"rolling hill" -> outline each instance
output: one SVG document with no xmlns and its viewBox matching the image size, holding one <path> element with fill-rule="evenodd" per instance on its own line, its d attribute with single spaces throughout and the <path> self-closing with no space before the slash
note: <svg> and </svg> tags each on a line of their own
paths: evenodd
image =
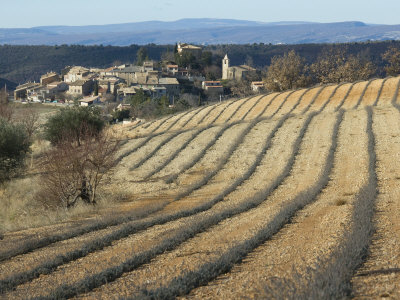
<svg viewBox="0 0 400 300">
<path fill-rule="evenodd" d="M 365 41 L 400 40 L 400 25 L 387 25 L 367 24 L 360 22 L 321 23 L 301 22 L 260 22 L 224 19 L 183 19 L 177 21 L 167 22 L 155 21 L 119 24 L 84 26 L 49 26 L 29 28 L 6 28 L 0 29 L 0 44 L 21 45 L 58 45 L 65 44 L 126 46 L 133 44 L 173 44 L 179 41 L 201 44 L 231 44 L 262 43 L 283 44 L 360 42 Z"/>
<path fill-rule="evenodd" d="M 179 299 L 297 298 L 318 299 L 351 297 L 360 298 L 399 297 L 400 272 L 400 204 L 399 200 L 400 158 L 400 76 L 360 82 L 321 86 L 256 96 L 214 104 L 152 121 L 122 127 L 124 142 L 118 152 L 119 162 L 115 168 L 108 188 L 115 193 L 122 191 L 129 196 L 129 200 L 115 207 L 108 215 L 17 232 L 6 233 L 0 243 L 0 291 L 3 299 L 34 298 L 65 298 L 104 299 L 126 297 L 137 299 Z"/>
</svg>

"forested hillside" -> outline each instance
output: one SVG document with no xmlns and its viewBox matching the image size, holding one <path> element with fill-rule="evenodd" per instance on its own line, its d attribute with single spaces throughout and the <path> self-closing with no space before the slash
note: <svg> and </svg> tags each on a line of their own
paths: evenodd
<svg viewBox="0 0 400 300">
<path fill-rule="evenodd" d="M 16 83 L 20 83 L 30 80 L 39 80 L 41 74 L 51 71 L 60 72 L 66 65 L 82 65 L 88 67 L 108 67 L 116 63 L 133 63 L 136 59 L 136 54 L 141 46 L 133 45 L 126 47 L 102 46 L 103 45 L 93 46 L 68 45 L 52 46 L 20 46 L 2 45 L 0 49 L 0 77 Z M 219 66 L 224 55 L 228 53 L 232 66 L 245 63 L 261 68 L 269 64 L 273 56 L 282 55 L 294 49 L 300 56 L 304 57 L 307 63 L 313 63 L 328 45 L 324 44 L 275 45 L 262 44 L 230 45 L 209 45 L 202 49 L 213 52 L 213 63 Z M 384 76 L 382 55 L 391 45 L 400 48 L 400 41 L 387 41 L 383 42 L 349 43 L 335 45 L 345 48 L 348 54 L 358 55 L 371 62 L 377 67 L 376 76 Z M 160 45 L 150 44 L 145 46 L 150 59 L 160 60 L 163 53 L 174 50 L 174 45 Z"/>
</svg>

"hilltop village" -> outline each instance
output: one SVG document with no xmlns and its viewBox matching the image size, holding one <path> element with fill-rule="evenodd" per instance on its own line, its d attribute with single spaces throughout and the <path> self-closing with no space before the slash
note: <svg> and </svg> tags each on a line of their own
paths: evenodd
<svg viewBox="0 0 400 300">
<path fill-rule="evenodd" d="M 14 92 L 14 100 L 25 102 L 79 103 L 82 107 L 94 104 L 115 103 L 125 103 L 133 96 L 139 93 L 152 100 L 163 99 L 171 107 L 175 106 L 176 101 L 182 98 L 188 99 L 197 104 L 206 101 L 220 100 L 235 94 L 230 88 L 229 82 L 237 83 L 249 78 L 249 74 L 256 78 L 257 70 L 247 65 L 231 66 L 228 55 L 225 56 L 221 63 L 221 69 L 211 76 L 206 76 L 198 70 L 182 66 L 171 59 L 162 61 L 144 60 L 135 64 L 122 64 L 103 69 L 79 66 L 66 66 L 59 74 L 55 72 L 48 72 L 40 77 L 40 82 L 29 82 L 18 85 Z M 183 43 L 178 43 L 176 48 L 179 60 L 189 59 L 193 61 L 201 60 L 204 55 L 201 47 Z M 264 87 L 263 82 L 259 81 L 247 82 L 246 93 L 259 93 Z"/>
</svg>

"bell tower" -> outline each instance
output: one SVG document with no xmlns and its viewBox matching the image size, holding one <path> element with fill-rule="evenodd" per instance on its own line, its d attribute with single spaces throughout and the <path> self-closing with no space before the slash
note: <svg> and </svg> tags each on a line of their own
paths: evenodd
<svg viewBox="0 0 400 300">
<path fill-rule="evenodd" d="M 228 79 L 228 72 L 230 61 L 227 55 L 227 53 L 222 61 L 222 77 L 223 81 L 224 79 Z"/>
</svg>

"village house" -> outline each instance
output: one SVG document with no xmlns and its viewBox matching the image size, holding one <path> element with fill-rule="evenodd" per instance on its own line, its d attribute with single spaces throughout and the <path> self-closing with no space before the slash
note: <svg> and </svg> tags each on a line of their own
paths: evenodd
<svg viewBox="0 0 400 300">
<path fill-rule="evenodd" d="M 90 106 L 96 103 L 100 103 L 100 101 L 99 96 L 89 96 L 91 97 L 86 97 L 82 99 L 79 100 L 80 106 Z"/>
<path fill-rule="evenodd" d="M 251 89 L 255 92 L 262 92 L 260 91 L 264 90 L 264 82 L 262 81 L 255 81 L 251 83 Z"/>
<path fill-rule="evenodd" d="M 74 82 L 78 80 L 82 80 L 90 74 L 89 69 L 79 66 L 73 66 L 75 67 L 71 67 L 71 68 L 65 76 L 64 74 L 64 80 L 65 82 L 70 83 Z"/>
<path fill-rule="evenodd" d="M 79 80 L 69 83 L 69 88 L 67 92 L 68 94 L 72 95 L 81 96 L 85 96 L 89 95 L 92 91 L 93 85 L 93 81 L 91 80 Z"/>
<path fill-rule="evenodd" d="M 185 43 L 178 43 L 177 48 L 177 53 L 181 55 L 185 53 L 189 53 L 193 55 L 194 57 L 199 58 L 201 57 L 202 53 L 202 48 L 194 45 L 192 45 Z"/>
<path fill-rule="evenodd" d="M 14 98 L 15 100 L 26 99 L 27 97 L 27 90 L 30 89 L 41 86 L 40 85 L 40 83 L 30 82 L 17 86 L 14 92 Z"/>
<path fill-rule="evenodd" d="M 117 88 L 117 83 L 118 85 L 121 81 L 122 80 L 114 76 L 110 77 L 106 76 L 108 77 L 103 77 L 98 79 L 98 83 L 99 89 L 100 91 L 100 88 L 106 92 L 104 93 L 109 93 L 114 94 L 115 89 Z"/>
<path fill-rule="evenodd" d="M 41 76 L 40 81 L 40 85 L 44 86 L 50 83 L 55 82 L 60 80 L 60 78 L 58 74 L 54 72 L 50 72 Z"/>
<path fill-rule="evenodd" d="M 246 78 L 246 77 L 250 72 L 254 72 L 257 70 L 247 65 L 235 66 L 230 66 L 230 62 L 227 53 L 222 61 L 222 79 L 225 80 L 234 80 L 241 81 L 241 80 Z"/>
<path fill-rule="evenodd" d="M 205 89 L 206 94 L 215 96 L 218 95 L 223 95 L 224 93 L 224 89 L 220 81 L 203 81 L 202 83 L 202 87 L 204 91 Z"/>
<path fill-rule="evenodd" d="M 159 78 L 157 87 L 165 87 L 166 89 L 166 95 L 169 96 L 170 100 L 173 97 L 179 96 L 180 94 L 180 86 L 178 80 L 175 78 Z"/>
<path fill-rule="evenodd" d="M 168 75 L 170 75 L 175 76 L 177 73 L 179 69 L 178 65 L 170 64 L 168 65 L 166 65 L 165 70 Z"/>
<path fill-rule="evenodd" d="M 59 82 L 61 81 L 57 82 L 53 82 L 45 86 L 39 86 L 31 88 L 27 90 L 27 99 L 31 101 L 35 101 L 55 100 L 57 94 L 67 91 L 69 87 L 65 82 Z"/>
</svg>

